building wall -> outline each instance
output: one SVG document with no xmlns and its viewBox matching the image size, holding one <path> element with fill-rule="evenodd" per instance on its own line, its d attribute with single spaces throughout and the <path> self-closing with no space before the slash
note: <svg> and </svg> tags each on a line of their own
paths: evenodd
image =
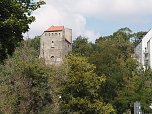
<svg viewBox="0 0 152 114">
<path fill-rule="evenodd" d="M 72 43 L 72 29 L 65 28 L 64 32 L 65 30 L 64 34 L 65 32 L 65 39 L 71 43 Z"/>
<path fill-rule="evenodd" d="M 142 42 L 140 42 L 135 48 L 135 56 L 140 64 L 141 62 L 142 64 Z"/>
<path fill-rule="evenodd" d="M 68 41 L 67 43 L 66 39 L 64 45 L 65 45 L 64 49 L 65 47 L 64 53 L 65 55 L 63 56 L 67 56 L 72 50 L 72 46 Z"/>
<path fill-rule="evenodd" d="M 64 31 L 48 32 L 44 32 L 41 37 L 40 42 L 40 57 L 43 58 L 44 58 L 46 64 L 60 64 L 62 62 L 66 55 L 68 55 L 69 51 L 71 51 L 72 48 L 71 43 L 67 42 L 65 39 L 65 35 L 66 31 L 62 30 Z M 72 37 L 68 38 L 72 41 Z"/>
<path fill-rule="evenodd" d="M 149 56 L 150 60 L 149 61 L 151 69 L 152 67 L 152 39 L 151 37 L 149 44 L 150 42 L 149 47 Z"/>
<path fill-rule="evenodd" d="M 137 60 L 142 64 L 140 65 L 146 66 L 144 65 L 149 65 L 152 69 L 152 55 L 151 57 L 152 53 L 152 46 L 151 48 L 152 44 L 152 28 L 142 39 L 140 43 L 135 47 L 135 54 L 137 58 Z"/>
<path fill-rule="evenodd" d="M 152 28 L 144 37 L 142 40 L 142 65 L 143 65 L 147 64 L 145 62 L 146 57 L 145 59 L 145 48 L 148 52 L 148 47 L 147 49 L 148 45 L 148 43 L 150 40 L 152 36 Z M 152 58 L 149 58 L 149 61 L 152 61 L 150 59 Z M 150 52 L 149 50 L 149 54 L 150 56 Z M 151 68 L 151 65 L 150 66 Z"/>
<path fill-rule="evenodd" d="M 65 28 L 64 31 L 64 35 L 65 43 L 64 41 L 65 48 L 64 53 L 66 57 L 72 50 L 72 44 L 71 46 L 72 42 L 72 30 L 67 28 Z"/>
</svg>

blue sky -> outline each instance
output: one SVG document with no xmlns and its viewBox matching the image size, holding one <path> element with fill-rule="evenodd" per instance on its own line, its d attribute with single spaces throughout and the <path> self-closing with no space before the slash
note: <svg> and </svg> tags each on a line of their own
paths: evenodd
<svg viewBox="0 0 152 114">
<path fill-rule="evenodd" d="M 111 34 L 121 28 L 127 27 L 131 29 L 133 32 L 144 31 L 148 31 L 151 27 L 152 29 L 152 21 L 145 23 L 140 23 L 128 22 L 124 22 L 122 19 L 122 22 L 116 22 L 118 21 L 113 22 L 108 20 L 97 19 L 93 18 L 87 18 L 87 28 L 92 29 L 99 33 L 103 36 L 106 36 Z M 151 20 L 152 20 L 152 16 L 148 16 L 150 17 L 146 17 L 149 18 Z"/>
<path fill-rule="evenodd" d="M 35 37 L 33 36 L 41 35 L 45 29 L 46 29 L 52 25 L 63 25 L 67 28 L 71 28 L 73 31 L 73 39 L 80 35 L 87 37 L 88 37 L 89 41 L 90 41 L 94 42 L 98 37 L 112 34 L 112 33 L 121 28 L 125 27 L 129 27 L 133 32 L 142 31 L 148 31 L 151 27 L 152 29 L 152 10 L 151 3 L 152 5 L 152 0 L 43 0 L 47 3 L 39 9 L 37 10 L 32 14 L 36 17 L 36 21 L 30 26 L 30 30 L 28 33 L 30 37 Z"/>
</svg>

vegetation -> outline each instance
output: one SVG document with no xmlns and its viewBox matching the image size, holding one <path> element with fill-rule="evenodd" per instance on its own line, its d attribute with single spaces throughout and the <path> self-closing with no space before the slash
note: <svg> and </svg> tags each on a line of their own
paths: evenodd
<svg viewBox="0 0 152 114">
<path fill-rule="evenodd" d="M 105 103 L 99 93 L 100 88 L 102 87 L 106 79 L 105 80 L 105 76 L 97 76 L 94 71 L 94 66 L 88 63 L 87 59 L 84 57 L 82 57 L 71 55 L 67 58 L 68 66 L 68 71 L 66 79 L 63 83 L 63 85 L 61 89 L 61 113 L 64 114 L 70 113 L 87 114 L 100 114 L 104 113 L 105 114 L 109 114 L 110 112 L 114 112 L 114 110 L 111 104 L 107 103 Z"/>
<path fill-rule="evenodd" d="M 24 43 L 24 45 L 16 49 L 16 50 L 13 56 L 5 61 L 5 65 L 1 65 L 0 68 L 1 69 L 0 76 L 0 94 L 0 108 L 2 112 L 7 113 L 19 114 L 22 113 L 26 114 L 27 113 L 31 113 L 36 114 L 42 111 L 47 106 L 51 104 L 52 100 L 52 96 L 50 93 L 50 89 L 49 78 L 51 77 L 50 70 L 41 60 L 39 60 L 37 53 L 31 48 L 27 47 Z"/>
<path fill-rule="evenodd" d="M 40 36 L 36 36 L 35 38 L 26 40 L 25 41 L 29 47 L 35 48 L 33 49 L 38 52 L 39 55 L 40 49 Z"/>
<path fill-rule="evenodd" d="M 82 37 L 78 37 L 73 43 L 74 44 L 73 49 L 73 53 L 77 55 L 79 51 L 81 55 L 88 57 L 89 63 L 94 64 L 96 68 L 95 70 L 97 75 L 100 76 L 105 75 L 106 80 L 102 87 L 100 89 L 100 98 L 101 96 L 104 102 L 112 104 L 116 112 L 121 114 L 125 112 L 131 111 L 133 114 L 133 106 L 135 101 L 140 101 L 142 105 L 143 110 L 147 110 L 149 108 L 151 101 L 150 92 L 152 91 L 151 86 L 152 79 L 150 79 L 152 71 L 148 68 L 145 72 L 143 69 L 138 68 L 138 63 L 132 56 L 134 52 L 134 46 L 137 42 L 130 42 L 130 38 L 137 38 L 135 37 L 139 35 L 139 31 L 138 33 L 132 33 L 131 29 L 126 28 L 122 28 L 115 32 L 113 35 L 102 37 L 101 37 L 95 41 L 97 42 L 94 44 L 89 43 L 86 38 Z M 76 46 L 80 48 L 75 47 L 76 43 L 80 46 Z M 89 46 L 88 50 L 85 48 Z M 90 56 L 87 55 L 85 49 L 89 55 Z M 83 42 L 79 42 L 81 41 L 85 41 L 85 43 Z"/>
<path fill-rule="evenodd" d="M 7 0 L 7 3 L 6 0 L 1 0 L 0 3 L 0 12 L 1 10 L 0 17 L 0 62 L 2 62 L 7 56 L 8 55 L 12 55 L 15 49 L 15 48 L 18 44 L 18 43 L 22 41 L 23 39 L 22 33 L 23 33 L 27 32 L 29 28 L 29 24 L 31 24 L 35 19 L 32 15 L 31 17 L 31 13 L 38 8 L 43 4 L 46 3 L 43 1 L 33 2 L 33 0 Z"/>
<path fill-rule="evenodd" d="M 0 3 L 1 7 L 0 8 L 1 12 L 0 17 L 0 64 L 0 88 L 0 113 L 17 114 L 68 114 L 66 113 L 75 114 L 104 114 L 115 113 L 120 114 L 129 112 L 133 113 L 133 105 L 135 101 L 140 101 L 143 110 L 148 111 L 150 103 L 152 103 L 152 70 L 148 68 L 144 69 L 138 67 L 138 63 L 132 56 L 134 52 L 134 46 L 137 44 L 139 36 L 144 32 L 131 33 L 133 32 L 128 28 L 122 28 L 115 32 L 111 35 L 102 37 L 96 40 L 95 44 L 88 42 L 87 38 L 80 36 L 73 41 L 73 50 L 71 55 L 67 56 L 63 63 L 58 66 L 46 66 L 43 59 L 39 59 L 40 38 L 38 37 L 24 41 L 22 34 L 29 30 L 29 25 L 35 20 L 31 13 L 45 3 L 43 1 L 35 2 L 31 0 L 7 0 L 1 0 Z"/>
<path fill-rule="evenodd" d="M 78 55 L 89 57 L 91 54 L 93 50 L 93 44 L 89 42 L 88 42 L 87 38 L 80 36 L 78 37 L 77 38 L 77 39 L 73 41 L 72 48 L 73 48 L 72 51 L 74 54 L 80 54 Z"/>
</svg>

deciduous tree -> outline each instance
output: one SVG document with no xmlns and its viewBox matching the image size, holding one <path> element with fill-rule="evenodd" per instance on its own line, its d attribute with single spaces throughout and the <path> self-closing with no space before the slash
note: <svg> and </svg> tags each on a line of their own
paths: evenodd
<svg viewBox="0 0 152 114">
<path fill-rule="evenodd" d="M 101 114 L 99 113 L 109 114 L 110 112 L 114 112 L 113 108 L 110 104 L 103 102 L 103 101 L 98 92 L 99 92 L 99 90 L 103 85 L 105 81 L 105 77 L 103 76 L 100 77 L 95 74 L 94 70 L 94 66 L 88 63 L 87 59 L 85 57 L 81 57 L 72 55 L 70 55 L 67 60 L 68 64 L 68 68 L 67 79 L 62 83 L 61 96 L 61 100 L 60 98 L 61 104 L 60 103 L 61 108 L 61 112 L 62 114 L 71 113 L 93 114 Z"/>
<path fill-rule="evenodd" d="M 77 39 L 73 41 L 72 48 L 72 53 L 82 55 L 88 57 L 90 56 L 93 50 L 93 44 L 88 42 L 88 39 L 85 37 L 80 36 L 76 38 Z"/>
<path fill-rule="evenodd" d="M 23 33 L 27 32 L 29 28 L 29 24 L 31 24 L 35 19 L 32 15 L 31 17 L 31 13 L 45 3 L 42 1 L 36 2 L 32 0 L 1 0 L 0 3 L 0 23 L 0 61 L 2 62 L 7 56 L 7 54 L 12 55 L 15 49 L 15 48 L 18 44 L 18 43 L 22 41 L 23 39 L 22 33 Z"/>
<path fill-rule="evenodd" d="M 6 60 L 5 65 L 1 65 L 0 68 L 1 72 L 0 73 L 0 111 L 4 113 L 10 113 L 21 114 L 19 113 L 26 114 L 35 114 L 42 113 L 45 109 L 46 107 L 50 107 L 52 102 L 52 93 L 50 93 L 52 85 L 48 82 L 51 77 L 51 69 L 45 65 L 43 61 L 41 61 L 38 57 L 37 52 L 31 48 L 30 48 L 25 45 L 21 46 L 22 47 L 17 48 L 15 52 L 12 57 Z"/>
</svg>

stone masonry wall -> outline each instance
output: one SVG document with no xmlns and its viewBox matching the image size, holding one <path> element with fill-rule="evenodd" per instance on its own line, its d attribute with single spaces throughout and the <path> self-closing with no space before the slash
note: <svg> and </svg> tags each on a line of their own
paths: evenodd
<svg viewBox="0 0 152 114">
<path fill-rule="evenodd" d="M 70 42 L 65 39 L 65 32 L 70 32 L 68 33 L 70 37 L 67 37 L 68 39 L 72 41 L 72 33 L 70 31 L 66 31 L 62 30 L 64 31 L 50 32 L 44 32 L 41 37 L 40 42 L 40 57 L 43 58 L 44 58 L 46 64 L 60 64 L 62 62 L 66 55 L 68 55 L 71 50 L 72 52 L 72 46 Z"/>
</svg>

